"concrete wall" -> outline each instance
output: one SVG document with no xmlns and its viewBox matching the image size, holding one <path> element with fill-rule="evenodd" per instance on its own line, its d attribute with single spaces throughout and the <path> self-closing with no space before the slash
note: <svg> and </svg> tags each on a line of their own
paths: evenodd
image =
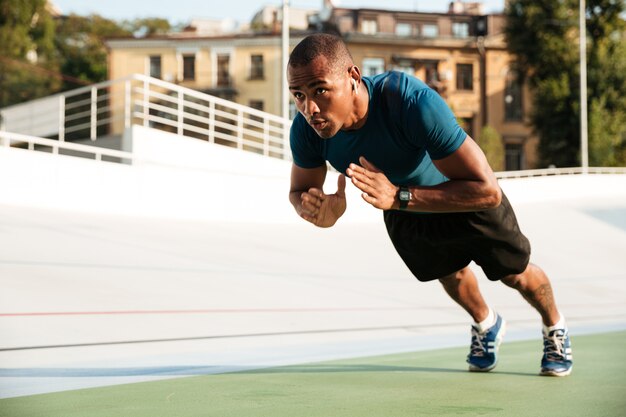
<svg viewBox="0 0 626 417">
<path fill-rule="evenodd" d="M 57 135 L 59 131 L 60 119 L 60 100 L 59 95 L 53 95 L 51 96 L 22 103 L 0 109 L 0 130 L 3 130 L 14 133 L 18 133 L 35 136 L 47 137 Z"/>
<path fill-rule="evenodd" d="M 299 221 L 287 199 L 290 173 L 290 163 L 160 131 L 134 126 L 132 130 L 132 144 L 135 160 L 132 166 L 18 149 L 0 147 L 0 204 L 8 205 L 170 218 L 262 223 Z M 610 199 L 626 193 L 626 175 L 577 175 L 501 180 L 501 185 L 514 204 L 531 204 L 536 202 L 586 198 Z M 363 201 L 357 189 L 347 183 L 348 210 L 341 222 L 379 222 L 382 215 Z M 332 194 L 336 189 L 337 173 L 329 173 L 325 191 Z"/>
<path fill-rule="evenodd" d="M 132 131 L 132 144 L 135 160 L 132 166 L 25 150 L 0 147 L 0 204 L 93 212 L 187 219 L 247 222 L 287 222 L 300 221 L 288 201 L 290 162 L 283 161 L 139 126 L 133 126 Z M 380 221 L 380 214 L 365 204 L 356 190 L 348 184 L 349 207 L 344 221 Z M 327 192 L 335 192 L 337 174 L 329 172 Z"/>
</svg>

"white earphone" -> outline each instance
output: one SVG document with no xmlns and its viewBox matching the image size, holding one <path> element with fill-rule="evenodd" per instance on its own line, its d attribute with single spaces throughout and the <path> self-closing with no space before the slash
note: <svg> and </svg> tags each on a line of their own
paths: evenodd
<svg viewBox="0 0 626 417">
<path fill-rule="evenodd" d="M 358 94 L 357 83 L 355 79 L 352 79 L 353 86 L 353 90 Z"/>
</svg>

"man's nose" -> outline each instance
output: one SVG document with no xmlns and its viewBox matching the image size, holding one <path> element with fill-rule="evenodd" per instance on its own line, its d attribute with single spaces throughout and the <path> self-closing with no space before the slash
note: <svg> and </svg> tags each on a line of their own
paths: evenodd
<svg viewBox="0 0 626 417">
<path fill-rule="evenodd" d="M 305 113 L 308 115 L 312 116 L 321 112 L 314 100 L 310 100 L 306 100 L 305 105 Z"/>
</svg>

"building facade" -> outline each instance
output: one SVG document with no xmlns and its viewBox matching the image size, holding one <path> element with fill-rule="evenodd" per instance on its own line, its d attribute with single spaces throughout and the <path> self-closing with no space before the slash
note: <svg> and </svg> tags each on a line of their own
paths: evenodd
<svg viewBox="0 0 626 417">
<path fill-rule="evenodd" d="M 280 114 L 281 76 L 281 40 L 279 36 L 271 35 L 249 36 L 234 35 L 217 37 L 194 37 L 134 39 L 109 40 L 109 78 L 116 79 L 135 73 L 147 75 L 246 105 L 275 114 Z"/>
<path fill-rule="evenodd" d="M 530 106 L 527 89 L 518 83 L 514 68 L 514 58 L 507 52 L 503 34 L 504 15 L 482 15 L 480 8 L 472 4 L 454 2 L 448 13 L 425 13 L 367 9 L 354 9 L 330 7 L 308 17 L 310 25 L 307 31 L 291 29 L 290 49 L 311 31 L 324 31 L 341 35 L 346 42 L 356 63 L 366 76 L 390 70 L 402 71 L 420 78 L 437 91 L 449 104 L 468 133 L 479 142 L 481 129 L 488 124 L 496 129 L 502 137 L 505 150 L 505 170 L 535 168 L 537 140 L 527 123 Z M 224 98 L 277 115 L 281 115 L 281 87 L 282 83 L 280 26 L 276 23 L 270 30 L 217 36 L 200 36 L 192 30 L 162 38 L 126 39 L 109 40 L 109 78 L 114 79 L 138 72 Z"/>
<path fill-rule="evenodd" d="M 366 76 L 389 70 L 401 71 L 418 77 L 438 92 L 448 103 L 467 132 L 480 143 L 480 130 L 488 124 L 501 134 L 505 151 L 505 170 L 512 170 L 534 168 L 537 159 L 536 150 L 538 140 L 527 123 L 530 106 L 527 88 L 518 82 L 514 59 L 507 51 L 503 32 L 504 16 L 500 14 L 484 15 L 478 4 L 453 2 L 448 13 L 421 13 L 368 9 L 333 8 L 329 19 L 322 24 L 325 30 L 337 32 L 345 39 L 356 63 Z"/>
</svg>

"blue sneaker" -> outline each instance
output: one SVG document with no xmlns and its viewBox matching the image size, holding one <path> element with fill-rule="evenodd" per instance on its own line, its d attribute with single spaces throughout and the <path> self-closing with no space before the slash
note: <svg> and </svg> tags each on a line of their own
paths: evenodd
<svg viewBox="0 0 626 417">
<path fill-rule="evenodd" d="M 467 358 L 469 365 L 469 370 L 477 372 L 487 372 L 492 370 L 497 364 L 497 356 L 499 347 L 505 333 L 506 323 L 498 313 L 497 319 L 495 324 L 484 332 L 480 333 L 477 327 L 472 326 L 472 338 L 470 352 Z"/>
<path fill-rule="evenodd" d="M 540 375 L 549 376 L 566 376 L 570 374 L 573 368 L 572 353 L 570 338 L 567 329 L 557 329 L 543 334 L 544 340 L 544 352 L 541 363 L 541 370 Z"/>
</svg>

